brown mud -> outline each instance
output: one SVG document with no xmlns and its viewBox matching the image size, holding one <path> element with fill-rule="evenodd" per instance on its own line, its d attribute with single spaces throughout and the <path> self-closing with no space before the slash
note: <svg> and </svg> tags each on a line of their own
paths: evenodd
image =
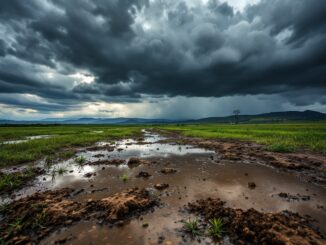
<svg viewBox="0 0 326 245">
<path fill-rule="evenodd" d="M 172 143 L 181 141 L 176 134 L 171 138 L 165 138 L 145 131 L 140 143 L 131 139 L 125 139 L 114 142 L 100 142 L 94 146 L 106 146 L 95 149 L 79 148 L 76 156 L 56 164 L 48 172 L 37 177 L 33 184 L 15 192 L 15 196 L 7 197 L 0 194 L 0 203 L 7 203 L 6 208 L 0 208 L 4 214 L 0 215 L 0 237 L 5 236 L 9 243 L 28 239 L 39 244 L 134 244 L 138 245 L 151 244 L 211 244 L 215 242 L 207 235 L 194 238 L 183 232 L 183 221 L 195 217 L 193 213 L 183 211 L 183 207 L 198 200 L 206 200 L 207 206 L 213 208 L 209 203 L 219 198 L 220 214 L 229 230 L 217 244 L 236 244 L 241 241 L 247 241 L 234 227 L 240 227 L 251 236 L 251 242 L 270 238 L 271 234 L 263 229 L 273 222 L 283 230 L 278 233 L 277 239 L 295 243 L 301 228 L 312 239 L 324 242 L 320 236 L 326 234 L 326 190 L 319 181 L 313 183 L 299 177 L 305 173 L 291 169 L 287 171 L 265 162 L 258 158 L 238 160 L 224 157 L 230 153 L 218 151 L 217 143 L 213 140 L 208 144 L 196 140 L 185 138 L 185 145 Z M 84 164 L 76 164 L 75 157 L 83 156 L 86 160 Z M 19 218 L 27 216 L 24 220 L 28 226 L 21 228 Z M 232 224 L 227 219 L 228 214 L 240 222 Z M 64 173 L 52 175 L 51 171 L 57 173 L 60 168 L 65 169 Z M 303 220 L 308 220 L 312 225 L 302 226 Z M 295 223 L 289 228 L 285 225 L 291 221 Z M 256 225 L 248 227 L 247 220 Z M 199 207 L 197 213 L 206 214 Z M 34 225 L 40 224 L 39 228 L 29 228 Z M 161 203 L 153 209 L 158 199 Z M 274 226 L 271 235 L 278 230 Z M 43 214 L 43 210 L 49 211 L 48 215 Z M 230 149 L 231 155 L 235 154 L 232 149 L 233 145 Z M 60 208 L 65 211 L 56 213 Z M 207 220 L 203 219 L 203 224 L 207 224 Z"/>
<path fill-rule="evenodd" d="M 95 219 L 105 223 L 116 223 L 136 215 L 153 207 L 159 203 L 147 190 L 135 188 L 127 190 L 99 200 L 88 199 L 86 202 L 79 202 L 71 200 L 73 190 L 65 188 L 57 191 L 48 191 L 40 193 L 36 193 L 28 197 L 19 200 L 13 203 L 1 212 L 0 236 L 3 242 L 9 242 L 13 244 L 25 244 L 29 242 L 37 242 L 57 228 L 63 226 L 67 227 L 78 221 L 83 220 Z"/>
<path fill-rule="evenodd" d="M 294 213 L 285 211 L 277 213 L 262 213 L 252 208 L 247 210 L 237 209 L 226 207 L 224 202 L 219 199 L 204 199 L 188 204 L 188 211 L 198 214 L 203 215 L 207 223 L 211 219 L 218 217 L 223 220 L 223 229 L 230 234 L 230 238 L 237 244 L 255 244 L 259 245 L 264 244 L 289 244 L 294 245 L 325 244 L 326 240 L 323 240 L 323 236 L 311 227 L 310 220 Z"/>
</svg>

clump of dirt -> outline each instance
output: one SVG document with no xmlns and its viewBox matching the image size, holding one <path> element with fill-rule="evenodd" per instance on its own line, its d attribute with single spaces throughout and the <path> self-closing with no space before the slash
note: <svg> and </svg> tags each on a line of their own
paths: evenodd
<svg viewBox="0 0 326 245">
<path fill-rule="evenodd" d="M 251 189 L 255 189 L 256 187 L 256 186 L 255 182 L 248 182 L 248 188 Z"/>
<path fill-rule="evenodd" d="M 325 244 L 325 241 L 321 234 L 310 225 L 311 221 L 297 214 L 286 211 L 278 213 L 263 213 L 251 208 L 247 210 L 237 209 L 225 207 L 225 203 L 219 199 L 213 199 L 209 198 L 196 201 L 196 202 L 188 204 L 187 209 L 191 212 L 202 215 L 207 221 L 213 218 L 222 218 L 224 225 L 224 227 L 229 234 L 231 239 L 238 244 L 287 244 L 292 245 Z"/>
<path fill-rule="evenodd" d="M 147 178 L 151 177 L 151 174 L 147 173 L 149 172 L 142 171 L 141 172 L 140 171 L 136 177 L 139 178 Z"/>
<path fill-rule="evenodd" d="M 285 200 L 290 202 L 291 201 L 307 201 L 311 200 L 310 196 L 308 195 L 302 195 L 298 193 L 299 194 L 293 195 L 289 193 L 282 192 L 278 194 L 279 197 Z"/>
<path fill-rule="evenodd" d="M 85 173 L 83 176 L 87 178 L 91 178 L 92 176 L 96 176 L 96 173 L 94 173 L 88 172 L 90 173 Z"/>
<path fill-rule="evenodd" d="M 128 163 L 127 163 L 130 168 L 136 167 L 142 164 L 150 164 L 150 162 L 146 160 L 138 158 L 133 157 L 129 159 Z"/>
<path fill-rule="evenodd" d="M 109 160 L 101 160 L 92 162 L 88 162 L 87 165 L 117 165 L 115 166 L 120 165 L 125 163 L 125 160 L 121 159 L 113 159 Z"/>
<path fill-rule="evenodd" d="M 100 158 L 106 156 L 103 154 L 97 154 L 93 156 L 96 158 Z"/>
<path fill-rule="evenodd" d="M 177 170 L 173 168 L 163 168 L 163 170 L 162 168 L 160 172 L 164 174 L 172 174 L 177 172 Z"/>
<path fill-rule="evenodd" d="M 154 187 L 155 188 L 158 190 L 163 190 L 169 187 L 169 184 L 163 183 L 159 183 L 161 184 L 155 184 Z"/>
<path fill-rule="evenodd" d="M 155 206 L 157 203 L 157 201 L 147 190 L 143 189 L 134 188 L 128 190 L 100 200 L 98 201 L 89 201 L 87 204 L 87 210 L 91 212 L 95 212 L 97 213 L 96 217 L 105 221 L 111 222 L 115 222 L 119 220 L 125 219 L 140 212 L 148 209 Z"/>
<path fill-rule="evenodd" d="M 0 216 L 1 220 L 0 227 L 0 236 L 3 242 L 8 242 L 11 244 L 17 244 L 36 243 L 55 230 L 63 226 L 67 226 L 83 219 L 87 219 L 96 218 L 106 222 L 114 223 L 117 221 L 124 220 L 152 208 L 158 203 L 157 199 L 150 194 L 146 189 L 133 188 L 99 200 L 89 200 L 86 202 L 77 202 L 70 199 L 71 195 L 74 191 L 73 189 L 63 189 L 55 191 L 48 191 L 41 193 L 36 193 L 30 196 L 14 201 L 6 208 L 2 208 Z"/>
</svg>

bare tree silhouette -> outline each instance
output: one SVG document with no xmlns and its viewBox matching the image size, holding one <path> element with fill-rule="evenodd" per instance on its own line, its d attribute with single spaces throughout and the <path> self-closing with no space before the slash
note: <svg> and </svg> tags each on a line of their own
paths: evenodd
<svg viewBox="0 0 326 245">
<path fill-rule="evenodd" d="M 235 124 L 238 124 L 239 120 L 240 109 L 239 111 L 239 109 L 235 109 L 233 112 L 233 113 L 235 117 Z"/>
</svg>

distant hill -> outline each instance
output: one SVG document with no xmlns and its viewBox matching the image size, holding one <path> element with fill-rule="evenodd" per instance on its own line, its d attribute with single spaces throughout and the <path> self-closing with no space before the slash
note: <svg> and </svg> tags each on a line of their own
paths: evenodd
<svg viewBox="0 0 326 245">
<path fill-rule="evenodd" d="M 180 123 L 234 123 L 234 117 L 232 114 L 231 116 L 221 117 L 211 117 L 199 119 L 185 120 L 156 119 L 134 118 L 79 118 L 75 119 L 53 118 L 49 118 L 41 120 L 20 121 L 12 120 L 0 119 L 0 124 L 117 124 L 121 125 L 140 124 L 157 124 Z M 274 112 L 254 115 L 239 115 L 239 123 L 262 123 L 275 122 L 298 121 L 317 121 L 326 120 L 326 114 L 309 110 L 307 110 L 302 112 L 296 111 Z"/>
<path fill-rule="evenodd" d="M 292 121 L 315 121 L 326 120 L 326 114 L 314 111 L 308 110 L 302 112 L 296 111 L 275 112 L 259 114 L 255 115 L 239 115 L 239 123 L 245 123 L 273 122 Z M 190 120 L 186 122 L 190 123 L 229 123 L 234 122 L 234 115 L 230 116 L 224 117 L 214 117 L 204 118 L 196 120 Z"/>
</svg>

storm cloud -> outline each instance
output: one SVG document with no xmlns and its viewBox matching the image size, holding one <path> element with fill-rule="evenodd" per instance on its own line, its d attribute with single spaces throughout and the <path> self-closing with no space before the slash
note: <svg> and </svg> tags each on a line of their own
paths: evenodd
<svg viewBox="0 0 326 245">
<path fill-rule="evenodd" d="M 318 109 L 324 108 L 326 89 L 326 2 L 322 0 L 274 0 L 246 1 L 241 10 L 230 1 L 211 0 L 207 1 L 194 0 L 188 1 L 156 0 L 116 0 L 104 1 L 70 0 L 32 0 L 28 1 L 6 0 L 0 2 L 0 104 L 8 107 L 27 108 L 44 112 L 74 110 L 86 103 L 145 103 L 163 105 L 168 99 L 172 103 L 193 98 L 198 102 L 204 100 L 209 101 L 221 98 L 246 98 L 253 95 L 257 101 L 263 96 L 278 98 L 279 103 L 287 103 L 292 106 L 309 106 L 318 104 Z M 174 117 L 178 112 L 168 112 L 148 116 L 165 116 Z M 265 110 L 281 109 L 279 105 Z M 100 107 L 102 111 L 112 112 L 111 108 L 104 109 Z M 235 99 L 232 103 L 238 106 L 239 102 Z M 180 102 L 178 107 L 187 105 Z"/>
</svg>

